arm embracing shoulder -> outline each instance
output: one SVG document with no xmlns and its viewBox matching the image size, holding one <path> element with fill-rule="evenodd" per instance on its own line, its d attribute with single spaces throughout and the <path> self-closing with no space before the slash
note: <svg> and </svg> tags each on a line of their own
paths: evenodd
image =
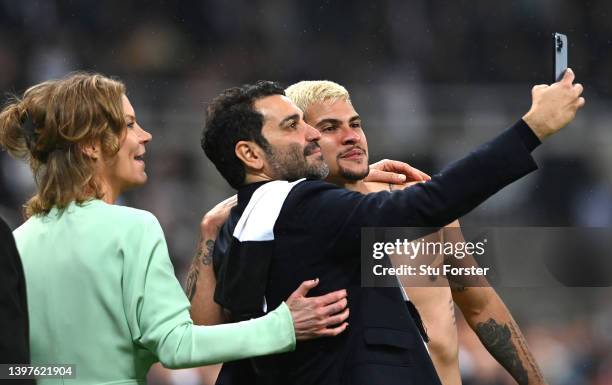
<svg viewBox="0 0 612 385">
<path fill-rule="evenodd" d="M 154 353 L 164 366 L 172 368 L 191 367 L 245 358 L 253 356 L 284 352 L 295 348 L 295 338 L 292 317 L 285 303 L 264 317 L 239 323 L 214 326 L 195 326 L 189 315 L 189 302 L 175 276 L 162 230 L 156 219 L 150 214 L 135 236 L 131 237 L 131 247 L 125 249 L 125 260 L 123 284 L 123 292 L 126 315 L 134 343 L 142 346 Z"/>
</svg>

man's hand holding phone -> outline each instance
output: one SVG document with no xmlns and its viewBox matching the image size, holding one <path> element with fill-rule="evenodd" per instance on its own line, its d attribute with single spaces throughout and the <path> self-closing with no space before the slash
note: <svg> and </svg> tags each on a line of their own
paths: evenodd
<svg viewBox="0 0 612 385">
<path fill-rule="evenodd" d="M 582 108 L 585 103 L 585 99 L 580 96 L 583 91 L 583 86 L 578 83 L 574 84 L 575 74 L 569 67 L 565 72 L 563 78 L 559 81 L 550 85 L 543 84 L 534 86 L 532 90 L 532 106 L 523 119 L 541 141 L 555 133 L 574 119 L 578 109 Z"/>
<path fill-rule="evenodd" d="M 552 42 L 553 62 L 553 78 L 556 82 L 551 85 L 535 85 L 532 90 L 532 105 L 530 110 L 523 118 L 537 136 L 541 140 L 555 133 L 574 119 L 578 109 L 585 105 L 585 99 L 581 95 L 583 91 L 582 85 L 578 83 L 574 84 L 575 76 L 572 70 L 568 68 L 568 40 L 566 35 L 559 33 L 554 33 Z"/>
</svg>

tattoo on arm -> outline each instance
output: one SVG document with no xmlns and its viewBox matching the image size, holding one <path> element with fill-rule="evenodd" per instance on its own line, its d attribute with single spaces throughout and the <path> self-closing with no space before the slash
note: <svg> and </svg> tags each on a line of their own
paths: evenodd
<svg viewBox="0 0 612 385">
<path fill-rule="evenodd" d="M 528 372 L 524 367 L 516 347 L 512 340 L 512 332 L 511 328 L 514 329 L 512 325 L 503 324 L 499 324 L 492 318 L 485 322 L 478 323 L 475 330 L 482 343 L 496 360 L 506 368 L 506 369 L 519 384 L 523 385 L 528 384 Z"/>
<path fill-rule="evenodd" d="M 536 362 L 527 345 L 527 343 L 518 326 L 511 318 L 509 326 L 519 346 L 520 350 L 523 354 L 527 361 L 531 369 L 532 376 L 536 379 L 536 383 L 545 383 L 545 381 L 541 370 Z"/>
<path fill-rule="evenodd" d="M 193 259 L 187 278 L 186 289 L 186 293 L 190 302 L 195 295 L 197 287 L 197 283 L 199 275 L 199 264 L 200 262 L 205 265 L 212 265 L 212 255 L 214 247 L 215 242 L 213 239 L 209 239 L 203 242 L 199 242 L 198 247 L 197 253 Z"/>
<path fill-rule="evenodd" d="M 455 304 L 453 300 L 454 299 L 450 299 L 449 301 L 450 313 L 452 315 L 452 319 L 453 325 L 456 325 L 455 307 Z"/>
<path fill-rule="evenodd" d="M 211 239 L 205 241 L 206 247 L 205 251 L 200 244 L 200 253 L 203 265 L 210 265 L 212 262 L 212 256 L 215 243 L 215 241 Z"/>
<path fill-rule="evenodd" d="M 197 265 L 198 264 L 194 262 L 191 266 L 187 277 L 186 292 L 187 295 L 189 300 L 191 301 L 195 295 L 198 277 L 199 273 L 199 269 Z"/>
</svg>

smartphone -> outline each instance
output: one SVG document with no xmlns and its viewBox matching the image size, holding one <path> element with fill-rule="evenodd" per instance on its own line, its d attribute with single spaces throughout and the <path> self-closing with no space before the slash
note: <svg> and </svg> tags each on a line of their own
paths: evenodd
<svg viewBox="0 0 612 385">
<path fill-rule="evenodd" d="M 557 82 L 563 77 L 564 73 L 567 68 L 568 64 L 568 43 L 567 36 L 563 34 L 559 33 L 553 33 L 553 50 L 554 72 L 554 81 Z"/>
</svg>

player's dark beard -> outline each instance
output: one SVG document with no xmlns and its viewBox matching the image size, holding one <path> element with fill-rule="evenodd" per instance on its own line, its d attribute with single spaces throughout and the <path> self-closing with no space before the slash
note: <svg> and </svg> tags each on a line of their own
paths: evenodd
<svg viewBox="0 0 612 385">
<path fill-rule="evenodd" d="M 367 177 L 369 173 L 369 167 L 365 167 L 364 170 L 358 171 L 343 167 L 339 165 L 338 166 L 339 173 L 341 177 L 347 180 L 354 181 L 358 181 L 363 179 Z"/>
<path fill-rule="evenodd" d="M 303 178 L 322 179 L 326 177 L 329 171 L 327 164 L 323 160 L 322 155 L 319 155 L 315 163 L 309 164 L 306 157 L 314 152 L 320 146 L 315 142 L 311 142 L 303 149 L 297 144 L 292 144 L 284 151 L 277 150 L 271 147 L 263 148 L 267 155 L 267 159 L 269 164 L 273 170 L 275 179 L 292 181 Z"/>
<path fill-rule="evenodd" d="M 356 170 L 344 167 L 340 165 L 339 159 L 336 159 L 339 174 L 343 179 L 351 181 L 358 181 L 363 179 L 367 177 L 369 173 L 369 168 L 367 158 L 367 152 L 363 151 L 366 155 L 366 166 L 361 170 L 356 171 Z"/>
</svg>

